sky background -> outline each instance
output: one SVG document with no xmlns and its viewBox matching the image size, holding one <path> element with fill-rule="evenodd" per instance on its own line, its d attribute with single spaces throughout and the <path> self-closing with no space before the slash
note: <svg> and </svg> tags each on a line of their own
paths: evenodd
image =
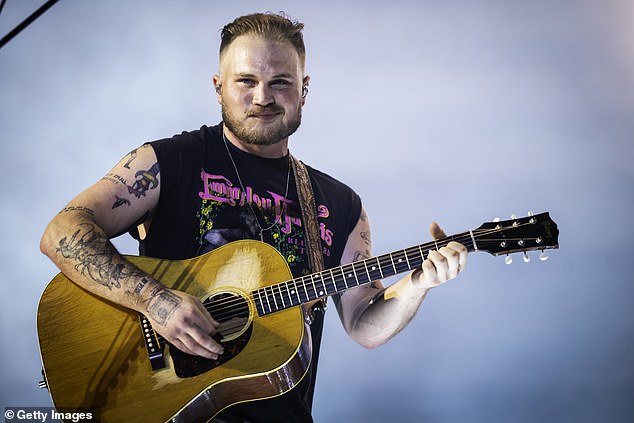
<svg viewBox="0 0 634 423">
<path fill-rule="evenodd" d="M 237 16 L 256 11 L 283 11 L 306 24 L 307 70 L 312 79 L 301 129 L 291 138 L 291 151 L 308 163 L 346 182 L 361 195 L 373 225 L 374 253 L 385 253 L 429 240 L 427 225 L 437 219 L 449 234 L 471 229 L 492 218 L 548 211 L 560 227 L 560 250 L 551 251 L 549 261 L 515 259 L 513 265 L 482 252 L 470 255 L 468 269 L 461 277 L 431 292 L 411 325 L 387 345 L 368 352 L 346 337 L 332 306 L 327 317 L 314 405 L 315 422 L 634 422 L 634 291 L 631 240 L 634 229 L 634 4 L 631 0 L 333 1 L 94 1 L 62 0 L 0 51 L 0 235 L 0 406 L 50 406 L 48 392 L 37 388 L 41 370 L 35 321 L 40 294 L 58 270 L 39 251 L 39 239 L 47 223 L 72 197 L 105 174 L 117 160 L 141 143 L 220 121 L 220 111 L 212 91 L 211 75 L 218 70 L 219 29 Z M 0 34 L 6 33 L 44 2 L 9 0 L 0 16 Z M 116 245 L 125 253 L 136 252 L 130 239 L 116 239 Z"/>
</svg>

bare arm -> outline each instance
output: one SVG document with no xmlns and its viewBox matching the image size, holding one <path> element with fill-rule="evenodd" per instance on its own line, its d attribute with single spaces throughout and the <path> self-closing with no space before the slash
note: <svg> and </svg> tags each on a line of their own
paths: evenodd
<svg viewBox="0 0 634 423">
<path fill-rule="evenodd" d="M 342 293 L 335 301 L 342 324 L 350 336 L 366 348 L 374 348 L 386 342 L 403 329 L 415 315 L 430 288 L 438 286 L 455 277 L 466 267 L 467 249 L 459 243 L 451 242 L 445 247 L 431 253 L 428 259 L 423 262 L 422 268 L 407 275 L 386 289 L 380 281 L 361 286 Z M 372 249 L 370 223 L 363 209 L 359 221 L 349 237 L 342 258 L 344 264 L 371 257 Z M 437 224 L 433 223 L 430 228 L 433 237 L 437 239 L 445 236 Z"/>
<path fill-rule="evenodd" d="M 145 314 L 159 333 L 181 350 L 215 359 L 222 349 L 211 337 L 215 332 L 217 324 L 205 310 L 200 300 L 185 293 L 167 288 L 158 281 L 124 259 L 116 250 L 108 239 L 151 218 L 157 205 L 160 191 L 160 171 L 153 147 L 143 146 L 127 155 L 103 178 L 73 199 L 48 225 L 41 240 L 40 248 L 71 280 L 91 292 L 116 303 Z"/>
</svg>

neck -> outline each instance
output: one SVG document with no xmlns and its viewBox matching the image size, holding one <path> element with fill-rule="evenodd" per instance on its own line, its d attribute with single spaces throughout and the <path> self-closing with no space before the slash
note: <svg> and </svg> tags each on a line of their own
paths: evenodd
<svg viewBox="0 0 634 423">
<path fill-rule="evenodd" d="M 284 157 L 288 154 L 288 137 L 274 144 L 268 145 L 263 145 L 246 143 L 242 141 L 230 131 L 227 127 L 223 125 L 224 135 L 229 142 L 237 148 L 243 151 L 263 158 L 274 159 Z"/>
</svg>

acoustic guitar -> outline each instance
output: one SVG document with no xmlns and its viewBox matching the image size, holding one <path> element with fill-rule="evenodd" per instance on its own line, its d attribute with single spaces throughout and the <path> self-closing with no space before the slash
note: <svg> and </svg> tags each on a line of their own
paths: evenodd
<svg viewBox="0 0 634 423">
<path fill-rule="evenodd" d="M 37 324 L 45 384 L 58 411 L 91 412 L 100 422 L 208 422 L 222 410 L 233 404 L 281 395 L 295 387 L 307 372 L 312 354 L 311 340 L 304 323 L 302 305 L 354 287 L 420 267 L 428 253 L 455 240 L 465 245 L 469 251 L 485 251 L 495 255 L 507 255 L 511 253 L 558 248 L 558 227 L 546 213 L 503 221 L 485 223 L 478 228 L 439 240 L 381 255 L 294 279 L 285 260 L 273 247 L 259 241 L 245 240 L 231 243 L 196 258 L 179 261 L 130 256 L 126 258 L 170 288 L 181 290 L 200 298 L 220 325 L 217 336 L 226 351 L 217 361 L 186 354 L 170 346 L 156 333 L 143 315 L 104 300 L 84 290 L 60 273 L 46 287 L 39 304 Z"/>
</svg>

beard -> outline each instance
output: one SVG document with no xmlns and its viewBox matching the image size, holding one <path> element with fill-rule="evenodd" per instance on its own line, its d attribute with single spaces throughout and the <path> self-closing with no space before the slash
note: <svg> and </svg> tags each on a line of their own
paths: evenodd
<svg viewBox="0 0 634 423">
<path fill-rule="evenodd" d="M 234 115 L 230 113 L 224 103 L 221 104 L 223 123 L 239 140 L 247 144 L 260 145 L 272 145 L 277 143 L 293 134 L 299 127 L 301 123 L 301 105 L 297 110 L 296 114 L 290 117 L 288 123 L 280 122 L 273 126 L 262 129 L 249 129 Z M 254 113 L 283 111 L 277 105 L 271 105 L 273 106 L 261 107 L 256 110 L 251 110 L 247 115 Z"/>
</svg>

